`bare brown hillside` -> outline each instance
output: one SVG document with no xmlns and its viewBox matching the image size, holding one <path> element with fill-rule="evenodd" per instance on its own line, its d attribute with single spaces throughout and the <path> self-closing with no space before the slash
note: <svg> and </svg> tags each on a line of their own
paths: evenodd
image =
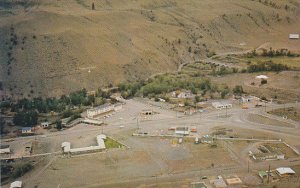
<svg viewBox="0 0 300 188">
<path fill-rule="evenodd" d="M 175 71 L 181 63 L 197 60 L 205 57 L 213 52 L 228 52 L 255 48 L 259 46 L 278 48 L 288 48 L 294 51 L 300 51 L 300 41 L 288 41 L 288 33 L 300 33 L 300 3 L 296 0 L 213 0 L 185 0 L 80 0 L 33 0 L 29 1 L 21 0 L 1 0 L 0 5 L 0 80 L 2 84 L 2 91 L 15 97 L 56 96 L 85 87 L 90 90 L 110 84 L 115 84 L 127 80 L 137 80 L 146 78 L 153 74 L 170 71 Z M 92 10 L 92 2 L 95 2 L 95 10 Z"/>
</svg>

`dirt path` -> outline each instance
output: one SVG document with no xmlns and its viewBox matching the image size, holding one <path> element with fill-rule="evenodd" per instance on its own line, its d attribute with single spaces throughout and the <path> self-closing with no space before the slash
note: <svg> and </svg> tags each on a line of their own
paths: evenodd
<svg viewBox="0 0 300 188">
<path fill-rule="evenodd" d="M 214 58 L 221 57 L 229 55 L 240 55 L 251 52 L 253 50 L 246 50 L 244 51 L 236 51 L 226 52 L 220 53 L 208 58 L 202 59 L 192 62 L 187 62 L 179 65 L 178 70 L 176 71 L 180 72 L 184 66 L 185 66 L 191 63 L 202 62 L 206 63 L 213 64 L 226 67 L 229 68 L 240 68 L 240 66 L 226 63 L 219 60 L 215 60 Z M 256 48 L 254 49 L 257 50 L 258 50 L 269 44 L 269 42 L 267 42 L 262 44 Z"/>
</svg>

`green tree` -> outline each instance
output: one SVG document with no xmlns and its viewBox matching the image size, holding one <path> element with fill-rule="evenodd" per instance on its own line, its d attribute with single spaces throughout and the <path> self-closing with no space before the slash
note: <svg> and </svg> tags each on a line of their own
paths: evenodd
<svg viewBox="0 0 300 188">
<path fill-rule="evenodd" d="M 13 123 L 16 125 L 21 126 L 29 126 L 31 127 L 37 124 L 38 117 L 38 113 L 36 111 L 30 110 L 32 111 L 25 111 L 17 112 L 14 117 L 13 119 Z"/>
<path fill-rule="evenodd" d="M 233 90 L 233 93 L 237 95 L 241 95 L 244 91 L 243 92 L 243 87 L 240 85 L 236 85 Z"/>
<path fill-rule="evenodd" d="M 59 120 L 56 122 L 56 126 L 57 130 L 61 130 L 62 128 L 62 122 L 63 121 Z"/>
</svg>

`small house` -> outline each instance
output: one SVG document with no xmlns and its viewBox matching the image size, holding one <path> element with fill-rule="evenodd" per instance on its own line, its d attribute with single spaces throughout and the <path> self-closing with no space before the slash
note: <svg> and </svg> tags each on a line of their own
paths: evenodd
<svg viewBox="0 0 300 188">
<path fill-rule="evenodd" d="M 192 98 L 193 96 L 193 95 L 191 91 L 185 90 L 187 91 L 181 91 L 177 96 L 177 98 L 187 99 L 188 98 Z"/>
<path fill-rule="evenodd" d="M 48 121 L 46 122 L 42 122 L 41 125 L 42 128 L 46 128 L 49 127 L 49 122 Z"/>
<path fill-rule="evenodd" d="M 176 127 L 175 132 L 176 135 L 183 135 L 181 136 L 189 135 L 190 134 L 190 130 L 189 127 Z"/>
<path fill-rule="evenodd" d="M 195 182 L 191 183 L 191 186 L 189 187 L 194 188 L 207 188 L 207 185 L 203 182 Z"/>
<path fill-rule="evenodd" d="M 31 127 L 23 127 L 21 130 L 22 134 L 32 134 L 33 132 L 33 128 Z"/>
<path fill-rule="evenodd" d="M 227 188 L 227 185 L 223 179 L 224 178 L 218 178 L 220 179 L 216 179 L 213 181 L 213 185 L 217 188 Z"/>
<path fill-rule="evenodd" d="M 232 178 L 226 179 L 227 184 L 230 186 L 239 185 L 237 184 L 242 184 L 242 180 L 240 178 L 236 177 Z"/>
<path fill-rule="evenodd" d="M 295 174 L 295 171 L 288 167 L 281 167 L 276 169 L 276 173 L 281 177 L 285 177 L 290 176 Z"/>
<path fill-rule="evenodd" d="M 232 108 L 232 104 L 225 102 L 212 102 L 212 106 L 217 109 L 219 110 L 222 109 Z"/>
<path fill-rule="evenodd" d="M 8 145 L 1 145 L 0 150 L 0 154 L 8 154 L 12 151 L 10 151 L 10 146 Z"/>
<path fill-rule="evenodd" d="M 289 39 L 296 40 L 300 39 L 299 38 L 299 34 L 289 34 Z"/>
<path fill-rule="evenodd" d="M 22 186 L 22 181 L 15 181 L 10 184 L 10 188 L 21 188 Z"/>
<path fill-rule="evenodd" d="M 258 176 L 259 174 L 259 177 L 263 180 L 268 177 L 268 173 L 265 171 L 259 171 Z"/>
</svg>

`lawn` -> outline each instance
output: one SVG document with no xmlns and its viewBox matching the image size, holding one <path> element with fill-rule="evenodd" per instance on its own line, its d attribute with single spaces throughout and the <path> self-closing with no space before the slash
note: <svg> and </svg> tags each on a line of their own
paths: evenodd
<svg viewBox="0 0 300 188">
<path fill-rule="evenodd" d="M 105 140 L 105 144 L 107 149 L 114 148 L 120 148 L 125 147 L 123 145 L 116 141 L 110 138 L 108 138 Z"/>
</svg>

